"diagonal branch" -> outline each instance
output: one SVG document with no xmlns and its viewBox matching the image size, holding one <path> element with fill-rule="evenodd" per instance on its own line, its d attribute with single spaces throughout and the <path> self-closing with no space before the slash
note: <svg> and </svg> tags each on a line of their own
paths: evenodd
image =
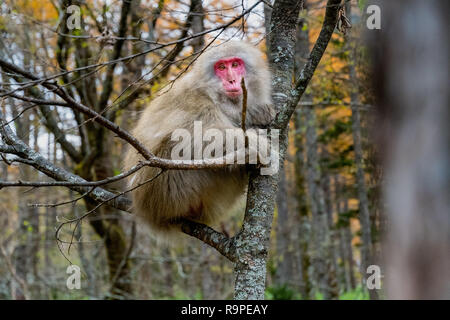
<svg viewBox="0 0 450 320">
<path fill-rule="evenodd" d="M 234 238 L 230 238 L 206 225 L 192 221 L 188 220 L 183 220 L 181 223 L 181 230 L 185 233 L 194 237 L 214 248 L 220 253 L 227 258 L 232 262 L 236 262 L 236 249 L 234 243 Z"/>
<path fill-rule="evenodd" d="M 22 180 L 14 181 L 4 181 L 0 180 L 0 189 L 4 187 L 46 187 L 67 186 L 65 187 L 75 186 L 96 187 L 108 184 L 119 181 L 133 174 L 138 171 L 145 166 L 146 166 L 146 162 L 139 162 L 139 163 L 126 172 L 124 172 L 115 176 L 106 178 L 106 179 L 94 181 L 79 182 L 69 181 L 52 181 L 48 182 L 34 181 L 20 181 Z M 11 148 L 8 153 L 14 153 L 13 148 Z M 4 152 L 1 146 L 0 147 L 0 152 Z M 16 160 L 19 162 L 22 160 Z"/>
<path fill-rule="evenodd" d="M 32 98 L 15 94 L 14 93 L 10 93 L 9 96 L 23 101 L 32 103 L 38 105 L 46 105 L 63 106 L 67 106 L 67 103 L 63 101 L 51 100 L 46 100 L 38 98 Z M 0 92 L 4 92 L 6 90 L 0 89 Z"/>
<path fill-rule="evenodd" d="M 32 166 L 41 172 L 58 181 L 67 181 L 77 183 L 87 183 L 87 181 L 82 178 L 59 167 L 50 162 L 37 152 L 33 150 L 28 146 L 19 138 L 13 132 L 8 125 L 4 125 L 4 119 L 0 110 L 0 132 L 5 143 L 14 149 L 13 153 L 22 158 L 24 163 Z M 68 187 L 73 190 L 82 193 L 89 193 L 90 198 L 96 201 L 105 202 L 109 205 L 124 211 L 130 211 L 131 201 L 125 197 L 119 197 L 115 198 L 115 194 L 99 187 L 90 187 L 73 185 Z"/>
<path fill-rule="evenodd" d="M 43 81 L 41 85 L 54 92 L 65 101 L 67 102 L 70 107 L 75 109 L 90 117 L 94 121 L 105 127 L 115 133 L 130 144 L 143 155 L 144 159 L 149 159 L 154 156 L 135 138 L 129 133 L 121 128 L 116 124 L 110 121 L 90 108 L 76 101 L 62 88 L 55 82 Z M 40 80 L 36 76 L 0 58 L 0 65 L 2 68 L 23 76 L 32 80 Z"/>
<path fill-rule="evenodd" d="M 271 125 L 272 128 L 281 129 L 286 126 L 308 85 L 326 49 L 331 38 L 338 20 L 338 12 L 341 5 L 341 0 L 328 0 L 326 7 L 325 18 L 319 35 L 306 63 L 298 75 L 294 88 L 289 93 L 289 98 L 287 104 L 282 107 L 281 110 L 273 121 Z"/>
</svg>

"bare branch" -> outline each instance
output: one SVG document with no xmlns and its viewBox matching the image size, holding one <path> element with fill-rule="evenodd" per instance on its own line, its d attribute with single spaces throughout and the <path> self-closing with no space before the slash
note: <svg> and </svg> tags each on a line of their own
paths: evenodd
<svg viewBox="0 0 450 320">
<path fill-rule="evenodd" d="M 37 99 L 23 96 L 12 93 L 11 93 L 7 95 L 9 96 L 23 101 L 30 102 L 36 105 L 47 105 L 62 106 L 66 106 L 68 105 L 67 102 L 63 101 L 51 100 Z M 0 92 L 5 92 L 5 90 L 1 89 L 0 88 Z"/>
<path fill-rule="evenodd" d="M 246 120 L 247 102 L 247 90 L 245 84 L 244 78 L 242 78 L 241 85 L 241 87 L 243 91 L 242 110 L 242 116 L 241 123 L 241 127 L 244 132 L 246 131 L 246 124 L 245 126 Z"/>
<path fill-rule="evenodd" d="M 285 127 L 289 120 L 314 73 L 325 51 L 330 40 L 338 20 L 338 13 L 340 6 L 341 0 L 328 0 L 326 7 L 325 18 L 320 33 L 310 54 L 308 60 L 300 72 L 294 88 L 289 92 L 290 96 L 286 105 L 279 112 L 271 125 L 272 128 L 281 129 Z"/>
<path fill-rule="evenodd" d="M 42 182 L 36 181 L 37 182 L 29 181 L 20 181 L 22 180 L 14 181 L 0 181 L 0 189 L 4 187 L 52 187 L 63 186 L 67 187 L 74 186 L 80 186 L 95 187 L 105 185 L 111 183 L 116 182 L 127 177 L 136 172 L 145 166 L 146 166 L 146 162 L 140 162 L 128 171 L 115 176 L 107 178 L 102 180 L 81 182 L 63 181 Z"/>
<path fill-rule="evenodd" d="M 5 143 L 12 147 L 13 152 L 12 153 L 17 155 L 21 158 L 16 160 L 26 163 L 34 167 L 48 176 L 58 181 L 66 181 L 78 183 L 86 183 L 87 181 L 76 175 L 54 165 L 37 152 L 34 151 L 15 135 L 8 125 L 4 125 L 4 119 L 0 110 L 0 132 Z M 101 188 L 96 187 L 96 189 L 91 191 L 89 195 L 93 200 L 101 202 L 106 202 L 107 204 L 124 211 L 130 211 L 131 201 L 127 198 L 122 196 L 118 197 L 113 193 Z M 78 192 L 83 193 L 90 191 L 89 187 L 75 186 L 67 186 L 71 189 Z"/>
<path fill-rule="evenodd" d="M 234 238 L 230 238 L 206 225 L 192 221 L 188 220 L 184 220 L 180 222 L 181 226 L 181 230 L 185 233 L 194 237 L 209 245 L 214 248 L 220 253 L 226 257 L 233 262 L 236 260 L 236 252 L 234 244 Z"/>
</svg>

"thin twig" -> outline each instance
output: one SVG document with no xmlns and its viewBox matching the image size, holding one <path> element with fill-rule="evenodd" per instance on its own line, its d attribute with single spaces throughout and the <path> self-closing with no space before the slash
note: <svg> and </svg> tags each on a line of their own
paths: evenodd
<svg viewBox="0 0 450 320">
<path fill-rule="evenodd" d="M 244 132 L 246 131 L 246 121 L 247 103 L 247 89 L 246 89 L 244 77 L 242 77 L 241 84 L 242 89 L 243 91 L 242 110 L 242 114 L 241 127 Z"/>
</svg>

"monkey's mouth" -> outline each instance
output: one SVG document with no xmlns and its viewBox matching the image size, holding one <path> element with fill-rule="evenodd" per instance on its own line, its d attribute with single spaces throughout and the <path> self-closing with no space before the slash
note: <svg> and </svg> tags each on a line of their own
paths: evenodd
<svg viewBox="0 0 450 320">
<path fill-rule="evenodd" d="M 234 89 L 229 89 L 225 90 L 227 96 L 234 98 L 240 96 L 242 93 L 242 89 L 240 88 L 232 88 Z"/>
</svg>

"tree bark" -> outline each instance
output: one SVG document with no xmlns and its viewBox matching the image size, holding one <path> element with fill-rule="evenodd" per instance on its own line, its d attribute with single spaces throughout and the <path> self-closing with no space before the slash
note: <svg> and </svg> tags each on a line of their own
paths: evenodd
<svg viewBox="0 0 450 320">
<path fill-rule="evenodd" d="M 263 299 L 265 290 L 266 262 L 270 233 L 272 225 L 273 212 L 278 184 L 278 174 L 261 176 L 259 172 L 253 169 L 250 173 L 246 211 L 243 226 L 240 233 L 235 238 L 237 257 L 235 264 L 235 299 Z M 300 1 L 290 0 L 279 0 L 275 2 L 271 18 L 271 29 L 270 46 L 271 50 L 269 60 L 273 70 L 272 93 L 275 109 L 279 110 L 289 102 L 289 93 L 291 89 L 291 82 L 293 71 L 293 64 L 296 22 L 300 8 Z M 282 167 L 287 143 L 287 121 L 279 136 L 280 146 L 280 167 Z"/>
<path fill-rule="evenodd" d="M 367 274 L 367 267 L 372 264 L 372 250 L 371 246 L 372 242 L 371 229 L 371 225 L 369 207 L 365 178 L 363 152 L 362 140 L 361 119 L 359 108 L 359 103 L 358 82 L 355 65 L 356 63 L 355 48 L 350 39 L 347 35 L 346 40 L 346 48 L 349 52 L 349 64 L 348 64 L 351 89 L 350 94 L 351 108 L 352 132 L 353 138 L 357 185 L 359 204 L 359 218 L 361 229 L 362 238 L 361 255 L 361 274 L 363 278 L 363 283 L 366 284 Z M 378 299 L 378 292 L 373 288 L 369 293 L 371 299 L 374 300 Z M 347 15 L 351 18 L 351 3 L 347 1 L 346 6 Z"/>
<path fill-rule="evenodd" d="M 278 187 L 278 192 L 276 201 L 277 205 L 277 227 L 276 231 L 277 259 L 277 266 L 276 277 L 278 285 L 285 285 L 289 283 L 290 279 L 292 279 L 292 254 L 289 250 L 290 242 L 290 224 L 288 210 L 288 190 L 285 171 L 283 169 L 280 173 L 280 177 Z"/>
<path fill-rule="evenodd" d="M 24 190 L 21 188 L 17 190 L 18 194 L 18 220 L 17 245 L 14 249 L 13 256 L 13 263 L 17 277 L 22 280 L 27 286 L 29 292 L 29 282 L 30 274 L 33 268 L 32 263 L 34 253 L 30 251 L 30 238 L 32 234 L 31 215 L 33 213 L 27 205 L 31 200 L 32 196 L 29 194 L 23 194 Z M 28 145 L 30 141 L 30 133 L 31 125 L 29 116 L 28 114 L 14 122 L 17 135 L 21 137 Z M 27 298 L 25 290 L 19 283 L 13 282 L 12 289 L 14 300 L 23 300 Z M 26 165 L 20 165 L 19 167 L 21 179 L 30 180 L 32 176 L 32 172 L 30 167 Z M 14 117 L 17 116 L 17 111 L 13 102 L 12 103 L 11 113 Z"/>
<path fill-rule="evenodd" d="M 336 189 L 336 203 L 338 215 L 339 227 L 340 249 L 344 275 L 346 291 L 349 291 L 355 289 L 356 285 L 354 273 L 354 263 L 352 245 L 353 238 L 351 229 L 350 220 L 348 213 L 348 202 L 345 183 L 343 183 L 340 175 L 336 175 L 335 181 Z"/>
<path fill-rule="evenodd" d="M 196 34 L 201 32 L 204 31 L 204 11 L 201 0 L 192 0 L 191 4 L 193 17 L 192 20 L 192 24 L 191 28 L 193 33 Z M 191 44 L 193 48 L 194 52 L 199 52 L 204 46 L 204 38 L 205 37 L 201 36 L 192 40 Z"/>
<path fill-rule="evenodd" d="M 321 184 L 321 174 L 318 151 L 315 109 L 311 106 L 306 106 L 304 109 L 306 128 L 306 134 L 305 138 L 306 144 L 306 180 L 312 217 L 312 263 L 314 271 L 316 284 L 326 300 L 336 296 L 332 287 L 333 278 L 330 261 L 330 239 L 324 191 Z M 298 64 L 303 65 L 302 62 L 308 59 L 309 51 L 309 38 L 308 31 L 303 29 L 303 20 L 297 33 L 298 41 L 297 39 Z M 313 99 L 308 95 L 304 95 L 303 100 L 304 101 Z"/>
<path fill-rule="evenodd" d="M 382 1 L 382 30 L 373 35 L 371 42 L 375 60 L 373 72 L 377 98 L 377 109 L 380 119 L 378 128 L 386 178 L 385 199 L 387 203 L 388 229 L 384 244 L 386 269 L 384 282 L 387 287 L 387 297 L 391 299 L 450 299 L 450 174 L 449 165 L 450 161 L 449 106 L 449 62 L 448 23 L 449 1 L 427 1 L 411 0 L 407 1 Z"/>
<path fill-rule="evenodd" d="M 300 280 L 299 286 L 302 299 L 309 300 L 312 296 L 312 285 L 309 275 L 309 271 L 311 264 L 311 259 L 309 251 L 310 229 L 310 222 L 308 205 L 307 200 L 305 173 L 306 172 L 304 154 L 303 155 L 304 148 L 303 144 L 304 128 L 302 118 L 302 109 L 298 108 L 294 118 L 295 130 L 295 134 L 294 141 L 296 149 L 295 158 L 295 165 L 296 185 L 298 209 L 298 222 L 299 226 L 298 230 L 299 244 L 298 254 L 299 252 Z M 302 29 L 300 24 L 298 28 L 298 33 Z M 295 54 L 298 55 L 298 49 Z"/>
<path fill-rule="evenodd" d="M 302 1 L 286 0 L 279 0 L 274 3 L 270 26 L 269 48 L 270 48 L 269 60 L 272 71 L 272 97 L 275 109 L 279 111 L 271 126 L 271 130 L 279 129 L 279 145 L 280 167 L 282 167 L 287 146 L 288 123 L 318 64 L 327 46 L 337 22 L 337 16 L 340 0 L 328 0 L 323 26 L 317 41 L 294 88 L 292 86 L 292 79 L 294 68 L 294 61 L 297 21 Z M 274 207 L 275 197 L 277 193 L 278 174 L 262 176 L 258 171 L 251 170 L 249 180 L 246 212 L 241 232 L 233 239 L 236 251 L 235 272 L 235 299 L 263 299 L 265 286 L 266 260 Z"/>
<path fill-rule="evenodd" d="M 329 257 L 330 251 L 330 238 L 328 224 L 328 219 L 325 206 L 325 202 L 324 191 L 320 183 L 321 177 L 320 165 L 318 157 L 317 146 L 316 119 L 315 110 L 308 105 L 305 110 L 307 125 L 306 139 L 307 159 L 307 180 L 309 200 L 312 216 L 312 237 L 313 259 L 312 261 L 315 275 L 316 284 L 325 299 L 332 299 L 332 288 L 329 281 L 331 274 Z"/>
<path fill-rule="evenodd" d="M 322 179 L 321 184 L 324 192 L 325 202 L 325 207 L 327 218 L 328 235 L 329 239 L 328 258 L 328 267 L 329 271 L 328 276 L 328 285 L 330 289 L 330 293 L 331 297 L 337 299 L 339 296 L 339 283 L 337 279 L 337 274 L 338 270 L 337 263 L 338 251 L 336 247 L 336 231 L 333 212 L 332 201 L 332 194 L 330 178 L 330 173 L 324 170 L 322 174 Z M 323 157 L 328 157 L 327 152 L 323 146 L 321 153 Z"/>
</svg>

